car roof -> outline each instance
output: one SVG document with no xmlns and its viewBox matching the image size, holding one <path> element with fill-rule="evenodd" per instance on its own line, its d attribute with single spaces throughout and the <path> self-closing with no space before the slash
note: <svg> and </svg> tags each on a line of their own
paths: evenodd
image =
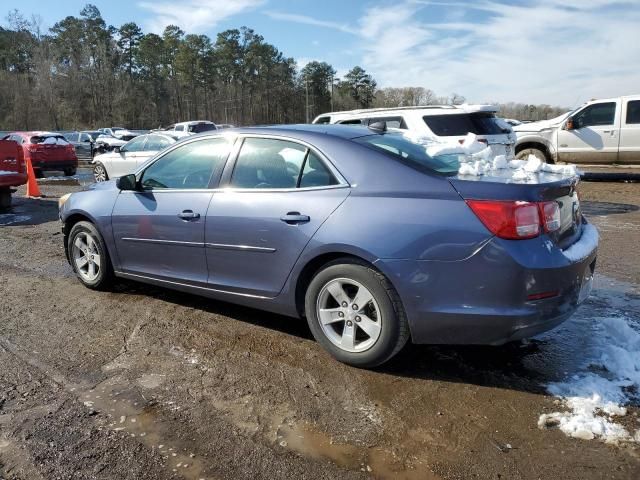
<svg viewBox="0 0 640 480">
<path fill-rule="evenodd" d="M 347 139 L 352 139 L 364 136 L 376 134 L 376 132 L 366 127 L 353 125 L 319 124 L 292 124 L 290 125 L 272 125 L 253 127 L 237 127 L 229 129 L 224 129 L 224 134 L 228 134 L 229 132 L 244 133 L 267 134 L 289 136 L 299 136 L 295 134 L 308 134 L 306 133 L 327 135 Z M 199 135 L 211 134 L 213 132 L 205 132 Z"/>
<path fill-rule="evenodd" d="M 499 107 L 493 105 L 481 104 L 462 104 L 458 105 L 434 105 L 412 106 L 392 107 L 361 109 L 343 111 L 327 112 L 317 116 L 314 121 L 323 117 L 341 117 L 339 118 L 357 117 L 380 114 L 388 114 L 410 112 L 420 112 L 431 115 L 452 114 L 458 114 L 484 112 L 495 113 L 499 111 Z"/>
</svg>

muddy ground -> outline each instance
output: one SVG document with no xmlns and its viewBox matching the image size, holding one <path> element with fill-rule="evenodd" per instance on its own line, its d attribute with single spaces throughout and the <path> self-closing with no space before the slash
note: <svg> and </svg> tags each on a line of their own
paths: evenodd
<svg viewBox="0 0 640 480">
<path fill-rule="evenodd" d="M 374 371 L 357 370 L 335 362 L 314 342 L 304 322 L 167 290 L 123 282 L 111 293 L 93 292 L 79 285 L 64 257 L 55 199 L 63 193 L 79 189 L 76 183 L 44 179 L 40 185 L 47 199 L 29 200 L 17 196 L 12 213 L 0 216 L 0 479 L 296 479 L 300 478 L 461 479 L 476 478 L 531 479 L 640 478 L 640 448 L 637 444 L 609 445 L 601 442 L 572 439 L 555 429 L 538 429 L 539 414 L 558 410 L 557 400 L 545 393 L 544 384 L 568 376 L 580 359 L 582 345 L 573 320 L 547 336 L 521 344 L 498 347 L 435 347 L 410 345 L 387 366 Z M 581 190 L 584 211 L 601 230 L 596 289 L 576 317 L 622 313 L 640 319 L 640 184 L 582 183 Z M 640 429 L 637 407 L 632 406 L 626 422 L 630 429 Z"/>
</svg>

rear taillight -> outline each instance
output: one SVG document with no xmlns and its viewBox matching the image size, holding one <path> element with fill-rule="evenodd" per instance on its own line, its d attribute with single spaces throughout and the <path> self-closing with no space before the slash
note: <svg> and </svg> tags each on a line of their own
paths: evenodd
<svg viewBox="0 0 640 480">
<path fill-rule="evenodd" d="M 468 205 L 490 232 L 501 238 L 508 239 L 524 239 L 536 237 L 540 234 L 541 223 L 539 211 L 539 204 L 530 202 L 473 200 L 467 200 Z"/>
<path fill-rule="evenodd" d="M 543 202 L 539 204 L 542 222 L 545 232 L 549 233 L 560 229 L 561 224 L 560 209 L 559 204 L 553 200 L 549 202 Z"/>
</svg>

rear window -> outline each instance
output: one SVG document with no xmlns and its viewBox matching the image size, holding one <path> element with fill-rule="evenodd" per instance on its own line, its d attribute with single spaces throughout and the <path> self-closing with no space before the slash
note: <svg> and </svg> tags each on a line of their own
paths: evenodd
<svg viewBox="0 0 640 480">
<path fill-rule="evenodd" d="M 509 133 L 507 129 L 502 127 L 493 113 L 478 112 L 480 113 L 462 114 L 434 115 L 422 117 L 425 122 L 435 135 L 442 136 L 465 136 L 469 132 L 480 135 L 491 135 Z"/>
<path fill-rule="evenodd" d="M 317 119 L 314 123 L 317 124 L 329 124 L 331 119 L 329 116 L 324 116 L 326 117 L 321 117 Z"/>
<path fill-rule="evenodd" d="M 200 133 L 208 131 L 216 130 L 216 126 L 214 124 L 208 123 L 200 123 L 202 124 L 197 124 L 191 125 L 188 127 L 188 131 L 194 133 Z"/>
<path fill-rule="evenodd" d="M 399 133 L 389 133 L 380 135 L 373 135 L 355 138 L 354 141 L 374 150 L 384 153 L 401 162 L 411 167 L 424 172 L 437 173 L 444 175 L 454 175 L 458 173 L 459 163 L 457 154 L 432 157 L 427 154 L 424 146 L 412 142 Z"/>
<path fill-rule="evenodd" d="M 35 144 L 59 144 L 63 145 L 68 143 L 66 139 L 61 135 L 40 135 L 36 136 L 32 136 L 30 139 L 30 143 Z"/>
</svg>

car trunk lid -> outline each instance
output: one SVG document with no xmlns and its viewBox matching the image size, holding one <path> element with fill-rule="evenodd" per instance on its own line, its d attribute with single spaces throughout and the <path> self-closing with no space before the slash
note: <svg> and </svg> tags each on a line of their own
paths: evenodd
<svg viewBox="0 0 640 480">
<path fill-rule="evenodd" d="M 32 161 L 62 161 L 72 159 L 75 155 L 74 147 L 60 135 L 35 135 L 30 138 L 30 142 L 28 148 Z"/>
<path fill-rule="evenodd" d="M 563 249 L 568 247 L 580 238 L 582 227 L 582 217 L 579 198 L 577 193 L 578 177 L 541 172 L 531 174 L 524 180 L 514 178 L 512 169 L 492 171 L 489 175 L 478 176 L 460 175 L 449 177 L 449 181 L 464 200 L 485 200 L 541 203 L 554 201 L 558 204 L 560 213 L 560 228 L 547 234 L 553 243 Z"/>
</svg>

